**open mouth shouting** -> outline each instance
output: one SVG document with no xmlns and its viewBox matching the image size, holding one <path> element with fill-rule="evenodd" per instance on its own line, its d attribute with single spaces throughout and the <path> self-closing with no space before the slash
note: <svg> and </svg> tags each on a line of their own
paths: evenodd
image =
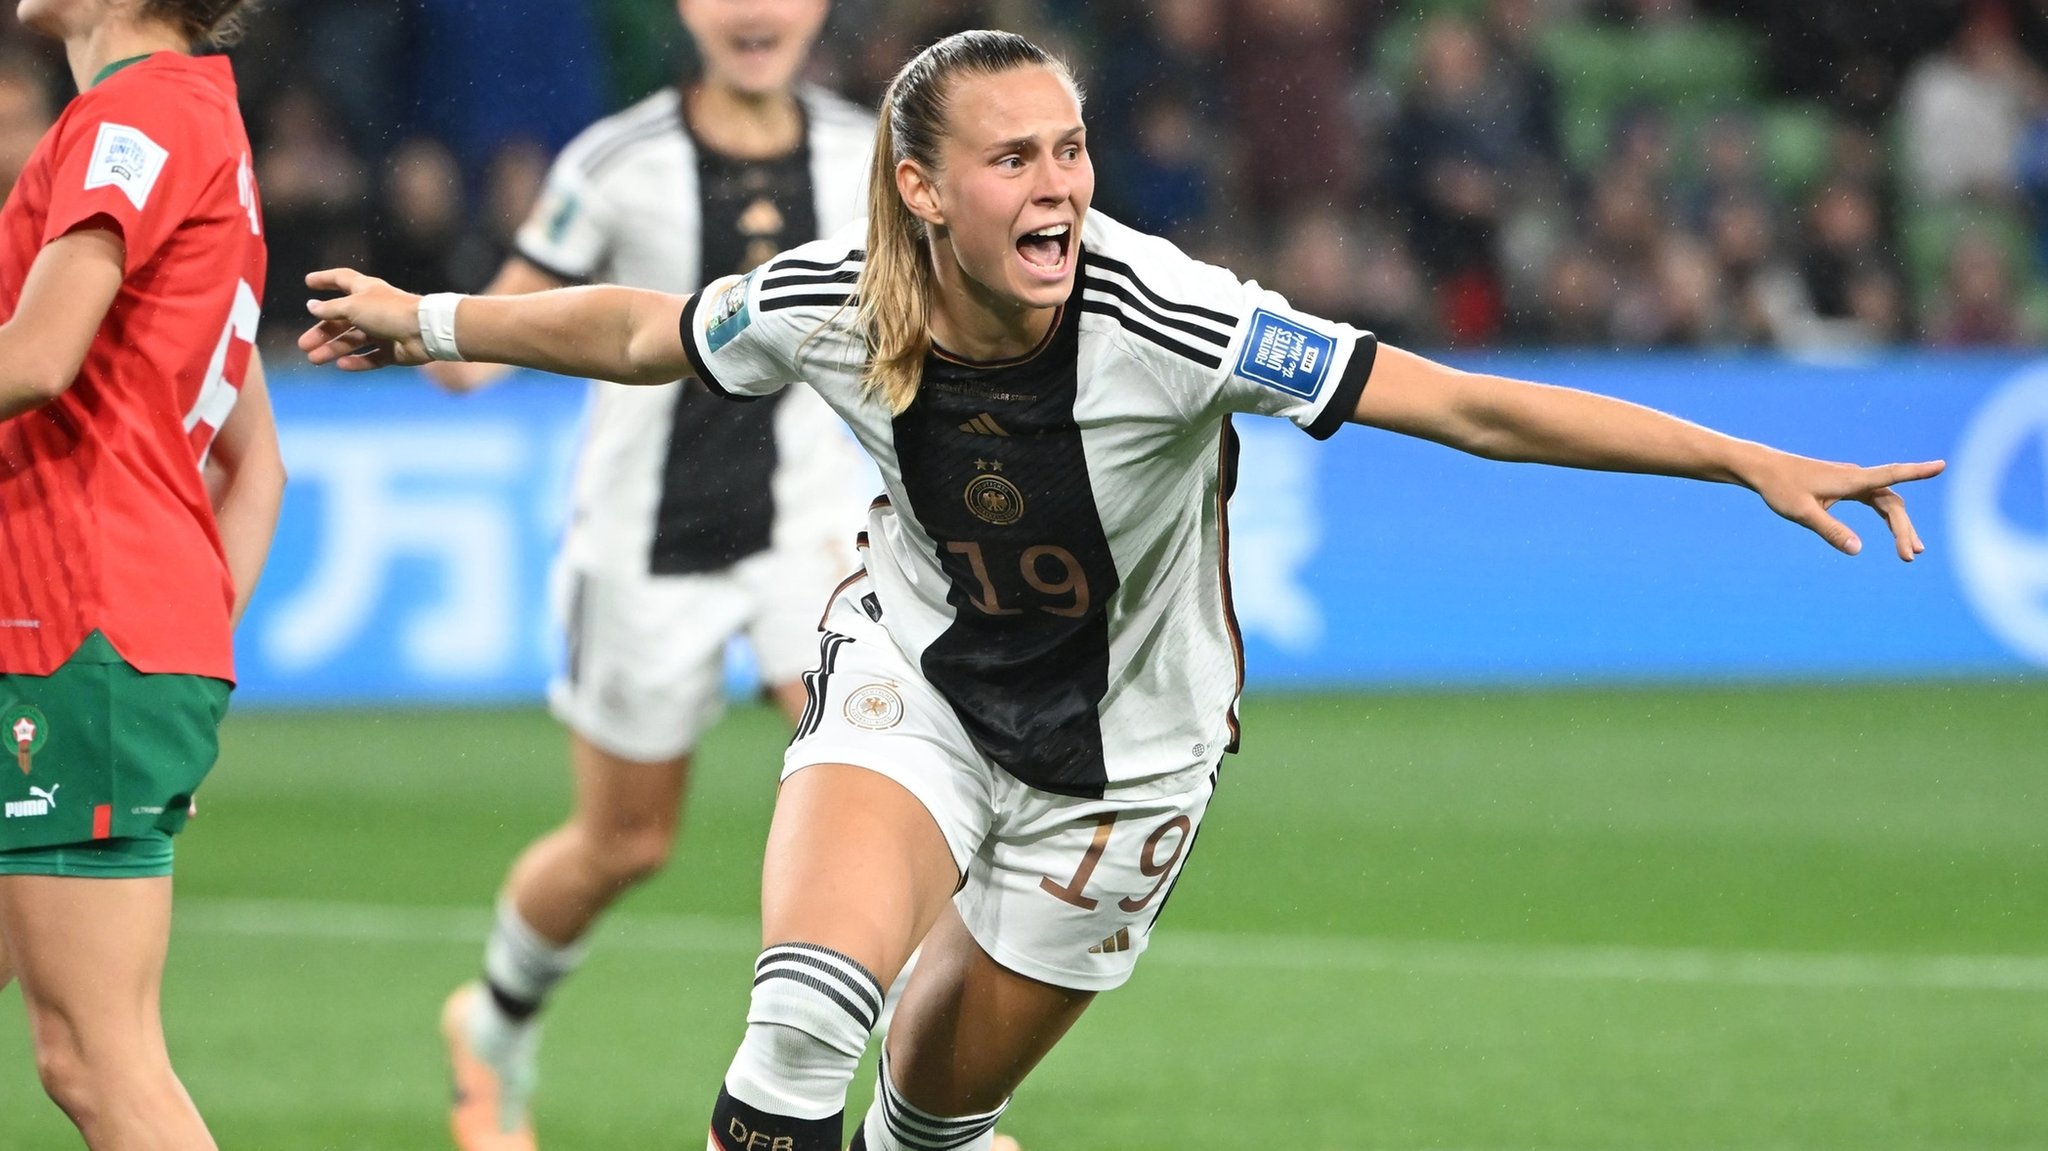
<svg viewBox="0 0 2048 1151">
<path fill-rule="evenodd" d="M 759 59 L 772 55 L 779 46 L 781 38 L 773 34 L 760 34 L 734 37 L 728 42 L 734 54 L 744 59 Z"/>
<path fill-rule="evenodd" d="M 1047 226 L 1025 234 L 1016 242 L 1016 248 L 1023 263 L 1035 278 L 1050 281 L 1062 280 L 1067 274 L 1073 236 L 1072 225 L 1067 222 Z"/>
</svg>

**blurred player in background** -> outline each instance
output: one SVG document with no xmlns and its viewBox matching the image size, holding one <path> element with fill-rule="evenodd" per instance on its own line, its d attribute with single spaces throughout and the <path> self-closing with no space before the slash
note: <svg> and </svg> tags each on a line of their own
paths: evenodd
<svg viewBox="0 0 2048 1151">
<path fill-rule="evenodd" d="M 277 520 L 284 478 L 263 374 L 252 354 L 267 260 L 248 144 L 227 59 L 192 56 L 195 45 L 227 39 L 243 0 L 22 0 L 18 15 L 30 29 L 62 40 L 79 92 L 31 156 L 0 217 L 0 595 L 0 730 L 8 754 L 0 775 L 0 940 L 22 988 L 43 1085 L 94 1148 L 213 1148 L 211 1135 L 170 1065 L 158 1005 L 172 906 L 172 843 L 213 760 L 233 678 L 231 632 L 260 574 Z"/>
<path fill-rule="evenodd" d="M 794 723 L 806 703 L 800 675 L 817 661 L 817 617 L 835 585 L 857 565 L 851 544 L 872 486 L 859 452 L 829 409 L 805 387 L 771 403 L 730 405 L 688 380 L 648 389 L 593 382 L 570 524 L 556 565 L 557 608 L 567 630 L 567 666 L 550 688 L 551 710 L 568 728 L 576 798 L 568 820 L 530 845 L 511 867 L 484 954 L 484 980 L 456 990 L 442 1017 L 456 1077 L 453 1138 L 466 1151 L 534 1147 L 528 1104 L 534 1085 L 539 1008 L 582 958 L 584 936 L 612 901 L 663 866 L 675 838 L 693 750 L 723 708 L 725 646 L 735 634 L 747 637 L 766 687 Z M 678 11 L 703 63 L 700 74 L 593 125 L 566 148 L 489 294 L 519 294 L 596 280 L 685 294 L 728 274 L 746 273 L 774 253 L 842 228 L 862 214 L 873 116 L 797 78 L 827 15 L 827 0 L 680 0 Z M 482 364 L 438 364 L 433 378 L 454 392 L 481 387 L 504 369 Z"/>
<path fill-rule="evenodd" d="M 788 751 L 763 871 L 763 938 L 744 1035 L 711 1115 L 711 1151 L 840 1151 L 845 1097 L 888 985 L 916 946 L 925 948 L 887 1040 L 874 1102 L 852 1145 L 864 1151 L 982 1151 L 1011 1092 L 1101 992 L 1126 982 L 1187 859 L 1236 732 L 1242 669 L 1226 561 L 1237 414 L 1284 418 L 1318 439 L 1358 422 L 1492 458 L 1736 483 L 1852 555 L 1862 543 L 1828 508 L 1849 499 L 1877 509 L 1902 560 L 1922 549 L 1893 484 L 1935 475 L 1940 463 L 1863 468 L 1795 456 L 1607 397 L 1451 369 L 1290 305 L 1281 296 L 1090 211 L 1094 183 L 1077 90 L 1065 65 L 1017 35 L 967 31 L 928 47 L 899 72 L 884 103 L 866 224 L 774 258 L 756 276 L 715 281 L 687 300 L 617 287 L 504 300 L 411 296 L 347 270 L 309 276 L 309 286 L 350 293 L 312 306 L 323 322 L 300 338 L 314 360 L 353 369 L 465 356 L 647 384 L 686 370 L 738 400 L 807 380 L 848 420 L 888 482 L 870 520 L 864 570 L 833 599 L 810 709 Z"/>
</svg>

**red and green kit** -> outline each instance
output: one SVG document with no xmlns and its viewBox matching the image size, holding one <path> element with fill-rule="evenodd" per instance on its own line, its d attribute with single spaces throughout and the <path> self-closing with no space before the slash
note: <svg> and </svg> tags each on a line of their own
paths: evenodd
<svg viewBox="0 0 2048 1151">
<path fill-rule="evenodd" d="M 22 849 L 167 834 L 183 823 L 184 802 L 212 762 L 213 735 L 234 676 L 230 631 L 234 589 L 202 475 L 213 437 L 231 413 L 253 351 L 266 262 L 261 212 L 228 61 L 166 52 L 117 63 L 71 103 L 33 153 L 0 216 L 0 319 L 16 309 L 29 270 L 43 246 L 78 229 L 103 229 L 121 237 L 125 279 L 73 383 L 57 400 L 0 423 L 0 737 L 0 856 Z"/>
</svg>

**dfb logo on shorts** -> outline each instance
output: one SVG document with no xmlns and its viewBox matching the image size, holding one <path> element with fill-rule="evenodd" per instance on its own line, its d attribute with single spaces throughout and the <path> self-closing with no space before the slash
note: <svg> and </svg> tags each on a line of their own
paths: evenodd
<svg viewBox="0 0 2048 1151">
<path fill-rule="evenodd" d="M 1334 339 L 1297 321 L 1259 308 L 1252 315 L 1250 326 L 1236 369 L 1238 376 L 1304 399 L 1315 399 L 1325 381 L 1335 346 Z"/>
</svg>

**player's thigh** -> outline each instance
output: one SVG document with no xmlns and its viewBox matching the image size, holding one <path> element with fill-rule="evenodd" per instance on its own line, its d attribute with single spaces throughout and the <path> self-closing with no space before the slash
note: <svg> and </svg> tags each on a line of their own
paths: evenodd
<svg viewBox="0 0 2048 1151">
<path fill-rule="evenodd" d="M 644 835 L 672 836 L 678 824 L 689 777 L 690 758 L 687 754 L 653 761 L 626 758 L 606 750 L 573 729 L 569 733 L 570 758 L 574 789 L 574 818 L 590 832 L 598 837 Z"/>
<path fill-rule="evenodd" d="M 687 755 L 722 712 L 724 697 L 723 653 L 727 640 L 744 628 L 751 608 L 749 597 L 728 572 L 686 576 L 651 576 L 632 571 L 588 570 L 561 565 L 556 572 L 557 609 L 565 628 L 565 660 L 549 687 L 549 707 L 559 720 L 594 747 L 623 761 L 663 763 Z"/>
<path fill-rule="evenodd" d="M 800 942 L 823 946 L 855 959 L 886 987 L 893 980 L 948 901 L 959 879 L 955 863 L 936 822 L 919 798 L 885 774 L 855 764 L 812 764 L 786 779 L 778 795 L 764 859 L 762 894 L 763 946 Z"/>
<path fill-rule="evenodd" d="M 99 878 L 30 874 L 0 874 L 0 934 L 19 981 L 38 1046 L 54 1043 L 111 1056 L 146 1055 L 160 1048 L 159 989 L 169 937 L 172 902 L 171 877 Z"/>
<path fill-rule="evenodd" d="M 804 675 L 809 701 L 788 750 L 764 867 L 763 910 L 766 943 L 808 941 L 850 954 L 887 985 L 955 891 L 965 868 L 993 824 L 994 781 L 943 698 L 933 691 L 880 627 L 860 609 L 864 579 L 843 588 L 825 622 L 817 665 Z"/>
<path fill-rule="evenodd" d="M 1080 1017 L 1097 993 L 1055 986 L 1011 971 L 992 959 L 968 931 L 955 908 L 949 907 L 929 932 L 887 1037 L 890 1076 L 898 1092 L 917 1109 L 939 1116 L 981 1114 L 999 1106 Z"/>
</svg>

